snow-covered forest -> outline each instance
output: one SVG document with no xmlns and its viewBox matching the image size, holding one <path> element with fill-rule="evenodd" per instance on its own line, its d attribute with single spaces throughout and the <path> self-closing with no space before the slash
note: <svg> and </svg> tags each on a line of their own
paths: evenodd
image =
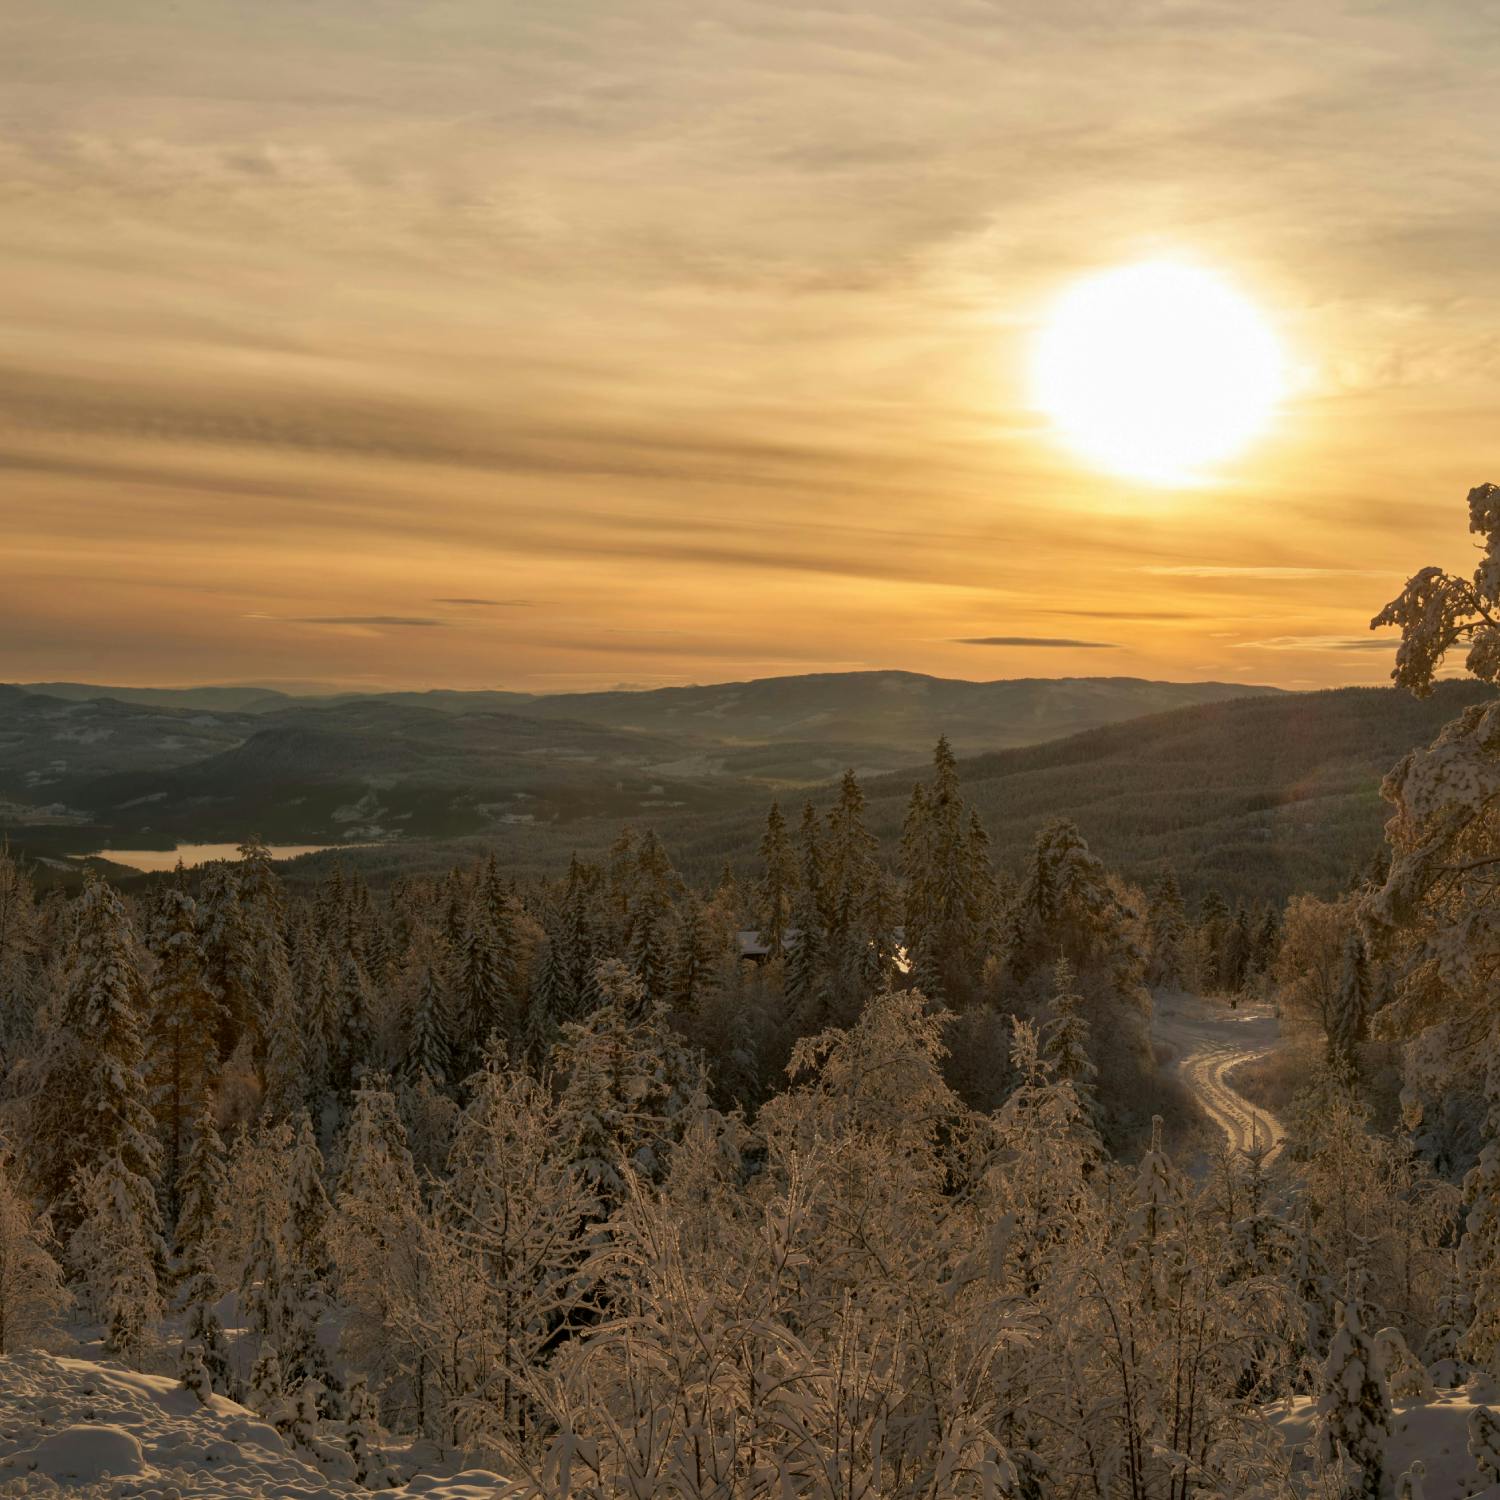
<svg viewBox="0 0 1500 1500">
<path fill-rule="evenodd" d="M 284 883 L 255 839 L 237 861 L 163 879 L 130 898 L 96 877 L 76 897 L 37 896 L 20 864 L 0 856 L 0 1386 L 79 1369 L 36 1349 L 143 1372 L 119 1400 L 183 1400 L 228 1423 L 238 1401 L 333 1493 L 360 1487 L 435 1493 L 422 1478 L 482 1469 L 492 1492 L 539 1496 L 1128 1497 L 1500 1494 L 1500 1113 L 1500 930 L 1492 872 L 1500 860 L 1500 704 L 1471 709 L 1388 778 L 1390 855 L 1334 902 L 1298 897 L 1283 912 L 1184 902 L 1169 871 L 1144 892 L 1111 875 L 1066 820 L 1047 824 L 1022 868 L 996 869 L 944 742 L 893 849 L 870 836 L 852 773 L 829 814 L 769 812 L 754 881 L 690 888 L 649 830 L 553 881 L 513 880 L 492 861 L 376 890 L 342 870 L 312 889 Z M 1276 1157 L 1209 1149 L 1192 1099 L 1152 1049 L 1152 995 L 1181 991 L 1270 1004 L 1315 1047 Z M 1426 569 L 1379 618 L 1404 629 L 1397 679 L 1420 694 L 1459 643 L 1475 678 L 1500 681 L 1500 489 L 1471 492 L 1471 527 L 1488 549 L 1472 581 Z M 0 1493 L 27 1480 L 0 1454 Z"/>
</svg>

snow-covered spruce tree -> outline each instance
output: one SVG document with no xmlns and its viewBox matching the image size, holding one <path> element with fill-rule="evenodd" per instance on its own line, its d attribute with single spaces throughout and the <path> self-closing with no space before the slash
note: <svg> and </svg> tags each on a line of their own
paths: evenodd
<svg viewBox="0 0 1500 1500">
<path fill-rule="evenodd" d="M 63 1283 L 62 1271 L 53 1253 L 54 1245 L 48 1222 L 37 1214 L 24 1195 L 12 1156 L 0 1147 L 0 1357 L 13 1354 L 50 1334 L 57 1316 L 71 1301 Z"/>
<path fill-rule="evenodd" d="M 150 994 L 145 1043 L 146 1072 L 151 1101 L 163 1145 L 162 1174 L 167 1218 L 175 1221 L 181 1200 L 180 1182 L 190 1144 L 192 1125 L 217 1090 L 219 1071 L 218 1042 L 223 1026 L 223 1008 L 210 986 L 199 936 L 197 904 L 180 888 L 168 884 L 161 893 L 152 948 L 155 972 Z"/>
<path fill-rule="evenodd" d="M 1323 1370 L 1317 1409 L 1320 1453 L 1324 1463 L 1344 1462 L 1353 1472 L 1345 1493 L 1347 1500 L 1382 1500 L 1386 1476 L 1385 1451 L 1391 1428 L 1390 1400 L 1382 1381 L 1375 1349 L 1364 1327 L 1358 1284 L 1360 1273 L 1351 1266 L 1349 1282 Z"/>
<path fill-rule="evenodd" d="M 191 1343 L 185 1343 L 180 1353 L 179 1366 L 179 1378 L 183 1388 L 194 1395 L 201 1405 L 208 1405 L 213 1392 L 213 1384 L 202 1351 Z"/>
<path fill-rule="evenodd" d="M 340 967 L 335 1001 L 338 1019 L 335 1043 L 332 1053 L 332 1081 L 341 1095 L 348 1095 L 371 1062 L 373 1050 L 373 1029 L 372 1006 L 368 979 L 354 954 L 350 952 L 346 953 Z"/>
<path fill-rule="evenodd" d="M 1489 1407 L 1478 1406 L 1471 1413 L 1468 1425 L 1468 1451 L 1475 1464 L 1480 1482 L 1491 1485 L 1500 1483 L 1500 1422 Z"/>
<path fill-rule="evenodd" d="M 84 1294 L 88 1311 L 105 1327 L 105 1346 L 122 1361 L 139 1367 L 154 1338 L 164 1307 L 158 1272 L 166 1260 L 155 1193 L 151 1183 L 131 1169 L 117 1146 L 96 1165 L 82 1170 L 74 1193 L 81 1219 L 68 1245 L 68 1256 Z"/>
<path fill-rule="evenodd" d="M 181 1305 L 186 1314 L 185 1341 L 198 1347 L 213 1388 L 227 1395 L 234 1394 L 234 1380 L 224 1333 L 215 1309 L 223 1289 L 220 1267 L 224 1246 L 228 1184 L 222 1147 L 211 1103 L 205 1104 L 198 1117 L 180 1186 L 180 1205 L 174 1236 Z"/>
<path fill-rule="evenodd" d="M 363 1376 L 356 1376 L 350 1383 L 346 1396 L 345 1438 L 353 1467 L 355 1483 L 370 1489 L 393 1488 L 397 1481 L 382 1451 L 378 1408 L 368 1389 L 368 1384 Z"/>
<path fill-rule="evenodd" d="M 227 1059 L 246 1032 L 254 1032 L 258 1015 L 256 958 L 236 871 L 229 863 L 216 861 L 205 867 L 197 898 L 200 939 L 210 989 L 221 1006 L 219 1057 Z"/>
<path fill-rule="evenodd" d="M 628 897 L 626 950 L 630 966 L 649 1000 L 654 1002 L 665 998 L 671 952 L 673 899 L 682 891 L 682 882 L 655 833 L 649 830 L 642 837 L 637 848 Z"/>
<path fill-rule="evenodd" d="M 1434 1388 L 1425 1368 L 1416 1358 L 1399 1329 L 1386 1326 L 1376 1332 L 1373 1342 L 1377 1353 L 1379 1366 L 1390 1400 L 1405 1402 L 1426 1402 L 1434 1399 Z"/>
<path fill-rule="evenodd" d="M 146 993 L 136 942 L 120 897 L 100 876 L 90 873 L 76 905 L 71 953 L 27 1101 L 24 1159 L 35 1184 L 65 1236 L 77 1225 L 83 1210 L 73 1193 L 82 1173 L 102 1169 L 107 1162 L 114 1177 L 124 1183 L 132 1202 L 153 1201 L 142 1232 L 157 1237 L 153 1186 L 161 1156 L 142 1072 L 144 1056 L 143 1027 Z"/>
<path fill-rule="evenodd" d="M 1042 1051 L 1043 1060 L 1057 1077 L 1071 1085 L 1085 1102 L 1091 1093 L 1091 1081 L 1099 1072 L 1088 1052 L 1089 1027 L 1082 1013 L 1084 1002 L 1077 990 L 1072 966 L 1066 958 L 1060 958 L 1054 969 L 1053 991 L 1049 1004 Z"/>
<path fill-rule="evenodd" d="M 488 913 L 476 906 L 470 913 L 457 951 L 453 982 L 453 995 L 458 1025 L 456 1061 L 460 1063 L 460 1076 L 477 1065 L 492 1034 L 508 1037 L 514 1033 L 518 1020 L 513 976 L 502 963 L 502 951 Z"/>
<path fill-rule="evenodd" d="M 406 1378 L 412 1352 L 394 1337 L 392 1308 L 402 1301 L 421 1297 L 423 1268 L 421 1250 L 422 1201 L 414 1166 L 393 1094 L 382 1077 L 367 1076 L 355 1093 L 353 1115 L 343 1143 L 343 1161 L 334 1196 L 335 1213 L 327 1227 L 340 1302 L 349 1310 L 340 1343 L 352 1369 L 369 1375 L 393 1409 L 411 1413 L 416 1403 Z"/>
<path fill-rule="evenodd" d="M 553 1048 L 560 1036 L 560 1017 L 570 1010 L 568 977 L 564 959 L 563 940 L 560 936 L 545 936 L 536 954 L 520 1034 L 520 1053 L 534 1072 L 541 1073 Z"/>
<path fill-rule="evenodd" d="M 1147 1306 L 1169 1297 L 1172 1283 L 1180 1271 L 1183 1249 L 1180 1231 L 1186 1210 L 1186 1186 L 1163 1149 L 1161 1116 L 1153 1117 L 1150 1144 L 1138 1167 L 1124 1237 L 1128 1260 L 1134 1265 Z"/>
<path fill-rule="evenodd" d="M 1398 964 L 1401 977 L 1395 997 L 1375 1018 L 1376 1033 L 1407 1039 L 1407 1110 L 1413 1118 L 1467 1081 L 1478 1086 L 1500 973 L 1500 887 L 1493 877 L 1500 864 L 1500 700 L 1472 706 L 1445 727 L 1430 747 L 1410 752 L 1387 777 L 1382 792 L 1394 809 L 1386 830 L 1393 857 L 1383 886 L 1368 897 L 1364 913 L 1378 957 Z M 1468 492 L 1469 530 L 1481 540 L 1482 556 L 1470 579 L 1427 566 L 1370 623 L 1401 628 L 1393 679 L 1419 696 L 1427 696 L 1449 651 L 1465 645 L 1467 670 L 1485 684 L 1500 684 L 1500 486 L 1485 483 Z"/>
<path fill-rule="evenodd" d="M 414 937 L 401 979 L 401 993 L 404 1022 L 402 1073 L 411 1080 L 425 1075 L 441 1085 L 455 1073 L 455 1065 L 466 1060 L 468 1041 L 456 1046 L 453 1004 L 435 934 L 425 928 Z"/>
<path fill-rule="evenodd" d="M 289 982 L 277 986 L 268 1020 L 265 1047 L 263 1110 L 265 1118 L 275 1121 L 289 1119 L 308 1104 L 312 1079 L 310 1075 L 306 1008 Z"/>
<path fill-rule="evenodd" d="M 318 1327 L 327 1308 L 330 1267 L 328 1232 L 332 1208 L 323 1184 L 324 1163 L 313 1132 L 310 1118 L 304 1110 L 294 1122 L 295 1137 L 286 1167 L 282 1254 L 276 1280 L 275 1334 L 286 1378 L 294 1384 L 311 1377 L 330 1383 L 332 1378 L 318 1338 Z"/>
<path fill-rule="evenodd" d="M 244 1398 L 245 1404 L 263 1418 L 274 1421 L 280 1413 L 285 1400 L 285 1386 L 276 1349 L 273 1344 L 263 1343 L 252 1366 Z"/>
<path fill-rule="evenodd" d="M 605 1000 L 584 1022 L 568 1024 L 553 1056 L 561 1087 L 559 1129 L 576 1170 L 602 1204 L 611 1204 L 623 1187 L 625 1166 L 650 1178 L 659 1176 L 672 1143 L 680 1133 L 688 1106 L 705 1091 L 703 1066 L 670 1025 L 665 1006 L 647 1004 L 643 985 L 620 963 L 610 961 L 600 964 L 597 981 Z"/>
</svg>

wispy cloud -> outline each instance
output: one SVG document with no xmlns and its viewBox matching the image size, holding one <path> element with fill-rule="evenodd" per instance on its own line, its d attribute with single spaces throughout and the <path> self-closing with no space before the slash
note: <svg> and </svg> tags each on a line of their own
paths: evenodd
<svg viewBox="0 0 1500 1500">
<path fill-rule="evenodd" d="M 1325 635 L 1284 635 L 1265 639 L 1236 642 L 1236 648 L 1280 651 L 1392 652 L 1397 643 L 1393 638 L 1353 638 Z"/>
<path fill-rule="evenodd" d="M 1036 612 L 1043 615 L 1137 622 L 1172 622 L 1204 618 L 1200 613 L 1189 611 L 1168 610 L 1162 611 L 1144 611 L 1097 609 L 1047 609 Z"/>
<path fill-rule="evenodd" d="M 1387 576 L 1389 570 L 1314 566 L 1246 565 L 1191 565 L 1147 566 L 1141 571 L 1155 576 L 1195 578 L 1307 579 L 1335 576 Z"/>
<path fill-rule="evenodd" d="M 1018 636 L 979 637 L 956 638 L 954 644 L 1002 647 L 1059 648 L 1088 649 L 1118 649 L 1118 643 L 1091 641 L 1067 638 Z"/>
<path fill-rule="evenodd" d="M 449 626 L 449 621 L 431 617 L 391 615 L 303 616 L 285 616 L 254 613 L 245 618 L 294 624 L 337 627 L 343 626 L 358 627 L 442 628 Z"/>
<path fill-rule="evenodd" d="M 457 607 L 525 608 L 534 605 L 532 600 L 521 598 L 503 599 L 452 597 L 437 597 L 432 601 L 440 604 Z"/>
</svg>

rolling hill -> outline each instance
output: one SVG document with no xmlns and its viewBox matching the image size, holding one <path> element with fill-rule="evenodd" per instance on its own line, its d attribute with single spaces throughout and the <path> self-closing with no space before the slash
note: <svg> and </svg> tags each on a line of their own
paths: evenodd
<svg viewBox="0 0 1500 1500">
<path fill-rule="evenodd" d="M 1424 701 L 1388 688 L 1349 688 L 1280 696 L 1243 698 L 1143 717 L 1041 745 L 966 758 L 960 766 L 964 789 L 986 820 L 998 863 L 1017 868 L 1038 827 L 1051 816 L 1068 815 L 1111 866 L 1144 881 L 1171 865 L 1189 892 L 1212 886 L 1245 899 L 1281 899 L 1295 890 L 1335 891 L 1379 845 L 1387 810 L 1378 793 L 1384 774 L 1407 750 L 1426 743 L 1465 707 L 1493 695 L 1475 682 L 1449 682 Z M 691 869 L 711 870 L 729 856 L 753 847 L 759 832 L 748 815 L 690 827 L 677 820 L 663 829 L 675 856 Z M 898 839 L 912 777 L 887 775 L 867 784 L 870 824 L 889 849 Z"/>
</svg>

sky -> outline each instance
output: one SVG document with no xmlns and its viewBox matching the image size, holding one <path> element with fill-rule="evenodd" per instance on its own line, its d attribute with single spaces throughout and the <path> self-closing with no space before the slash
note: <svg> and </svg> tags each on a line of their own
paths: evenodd
<svg viewBox="0 0 1500 1500">
<path fill-rule="evenodd" d="M 1493 1 L 1146 3 L 1129 0 L 166 0 L 8 0 L 0 9 L 0 679 L 167 685 L 207 682 L 572 690 L 888 667 L 962 677 L 1125 675 L 1315 686 L 1384 681 L 1391 655 L 1366 624 L 1417 566 L 1473 567 L 1464 495 L 1500 473 L 1495 406 L 1500 367 L 1500 6 Z M 1032 395 L 1031 358 L 1052 306 L 1080 277 L 1164 256 L 1215 270 L 1260 307 L 1286 354 L 1292 388 L 1263 438 L 1187 486 L 1145 485 L 1092 468 L 1062 444 Z"/>
</svg>

